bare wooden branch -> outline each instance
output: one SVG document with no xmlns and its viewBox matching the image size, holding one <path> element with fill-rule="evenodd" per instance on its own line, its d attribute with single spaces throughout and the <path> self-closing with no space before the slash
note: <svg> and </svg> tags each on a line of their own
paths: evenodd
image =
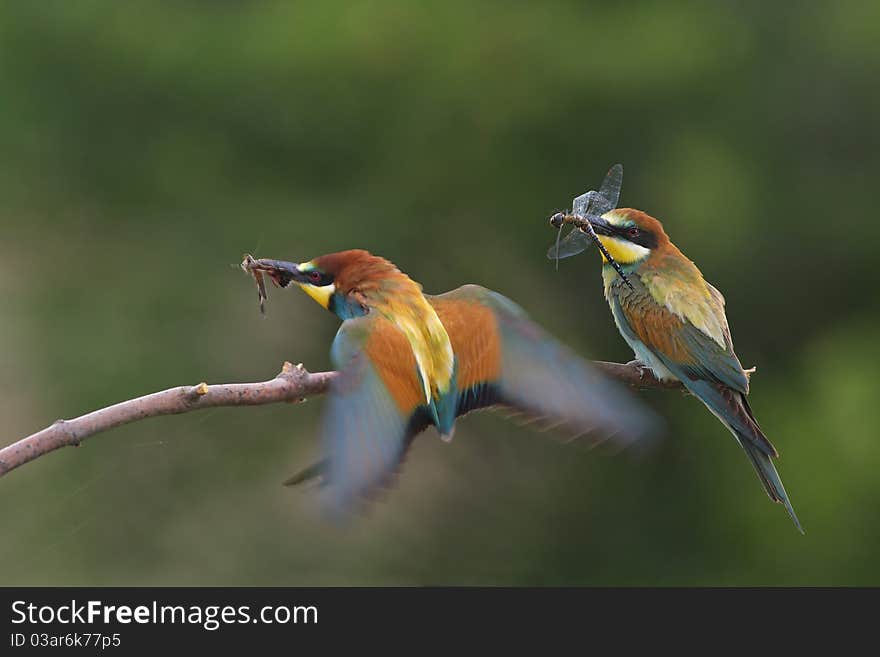
<svg viewBox="0 0 880 657">
<path fill-rule="evenodd" d="M 651 389 L 651 388 L 684 390 L 684 386 L 678 381 L 663 381 L 657 378 L 651 370 L 638 361 L 631 361 L 625 364 L 602 361 L 593 361 L 592 365 L 609 377 L 617 380 L 635 389 Z"/>
<path fill-rule="evenodd" d="M 281 371 L 275 378 L 263 382 L 208 385 L 204 382 L 191 386 L 176 387 L 118 403 L 70 420 L 59 419 L 51 425 L 0 450 L 0 476 L 47 453 L 66 446 L 77 446 L 88 437 L 115 427 L 151 417 L 184 413 L 211 407 L 260 405 L 282 402 L 299 402 L 310 396 L 326 392 L 336 372 L 309 373 L 301 364 L 294 366 L 286 361 Z"/>
<path fill-rule="evenodd" d="M 59 419 L 51 425 L 0 450 L 0 477 L 28 462 L 62 447 L 77 446 L 85 439 L 112 428 L 151 417 L 189 412 L 212 407 L 261 405 L 282 402 L 293 403 L 303 401 L 309 396 L 326 393 L 337 372 L 310 373 L 301 364 L 294 366 L 286 361 L 281 371 L 275 378 L 263 382 L 208 385 L 205 381 L 194 386 L 180 386 L 118 403 L 69 420 Z M 625 364 L 597 361 L 593 365 L 608 376 L 636 389 L 659 388 L 682 388 L 681 384 L 659 381 L 651 372 L 636 361 Z"/>
</svg>

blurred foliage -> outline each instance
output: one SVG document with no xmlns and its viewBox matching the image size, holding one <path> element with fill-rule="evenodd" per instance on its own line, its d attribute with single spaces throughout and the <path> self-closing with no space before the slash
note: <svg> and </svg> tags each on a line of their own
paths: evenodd
<svg viewBox="0 0 880 657">
<path fill-rule="evenodd" d="M 545 219 L 620 161 L 626 166 L 622 202 L 661 217 L 673 239 L 725 294 L 740 358 L 757 366 L 751 404 L 782 456 L 779 468 L 808 534 L 799 537 L 781 508 L 770 504 L 732 437 L 695 401 L 667 391 L 643 395 L 669 422 L 668 440 L 642 460 L 564 446 L 488 413 L 465 420 L 451 446 L 427 432 L 417 443 L 395 493 L 350 528 L 330 527 L 312 513 L 308 494 L 282 489 L 278 482 L 314 455 L 321 398 L 300 406 L 217 410 L 138 423 L 37 461 L 0 481 L 4 512 L 0 573 L 1 584 L 715 584 L 880 584 L 876 553 L 880 539 L 877 351 L 878 281 L 872 181 L 879 176 L 880 4 L 864 2 L 766 3 L 761 2 L 513 3 L 482 2 L 108 3 L 3 3 L 0 7 L 0 144 L 0 345 L 0 401 L 5 443 L 63 417 L 174 384 L 267 378 L 287 359 L 323 370 L 337 322 L 300 293 L 270 292 L 267 319 L 260 319 L 252 282 L 233 266 L 244 252 L 295 260 L 359 245 L 391 258 L 433 293 L 473 281 L 506 293 L 586 356 L 629 360 L 603 301 L 596 254 L 562 262 L 558 273 L 543 255 L 553 236 Z"/>
</svg>

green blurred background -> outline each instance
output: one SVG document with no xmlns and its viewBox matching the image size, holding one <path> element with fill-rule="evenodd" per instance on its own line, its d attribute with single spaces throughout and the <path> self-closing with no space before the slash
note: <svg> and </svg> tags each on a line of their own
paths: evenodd
<svg viewBox="0 0 880 657">
<path fill-rule="evenodd" d="M 642 460 L 560 444 L 490 413 L 466 418 L 450 446 L 428 431 L 417 443 L 396 491 L 350 528 L 330 527 L 313 512 L 312 493 L 282 489 L 280 481 L 316 454 L 321 397 L 300 406 L 222 409 L 136 423 L 35 461 L 1 480 L 0 583 L 38 585 L 575 584 L 880 585 L 880 485 L 877 246 L 880 235 L 873 198 L 880 169 L 878 81 L 880 63 L 880 4 L 867 2 L 763 3 L 479 3 L 464 2 L 82 3 L 3 3 L 0 7 L 0 236 L 0 406 L 4 445 L 49 423 L 136 395 L 183 383 L 261 380 L 273 376 L 285 359 L 326 370 L 337 321 L 301 293 L 271 290 L 267 318 L 259 316 L 253 282 L 234 267 L 244 251 L 295 261 L 350 247 L 365 247 L 391 259 L 433 293 L 476 282 L 513 297 L 548 328 L 592 359 L 630 360 L 605 306 L 596 253 L 562 262 L 558 273 L 544 255 L 553 237 L 545 218 L 600 181 L 612 162 L 626 165 L 621 203 L 661 217 L 673 239 L 725 294 L 738 352 L 745 366 L 756 364 L 751 405 L 782 454 L 779 468 L 808 534 L 799 536 L 781 508 L 769 502 L 732 436 L 697 402 L 670 391 L 641 393 L 669 422 L 668 440 Z"/>
</svg>

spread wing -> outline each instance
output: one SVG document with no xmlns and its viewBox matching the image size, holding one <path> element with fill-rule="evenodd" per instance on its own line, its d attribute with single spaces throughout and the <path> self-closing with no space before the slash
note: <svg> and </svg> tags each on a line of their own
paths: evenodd
<svg viewBox="0 0 880 657">
<path fill-rule="evenodd" d="M 330 512 L 342 512 L 354 507 L 359 498 L 386 484 L 403 459 L 414 437 L 430 423 L 417 373 L 416 362 L 406 338 L 391 322 L 377 315 L 344 321 L 333 343 L 332 360 L 340 375 L 331 386 L 321 432 L 323 460 L 292 477 L 284 483 L 291 486 L 316 477 L 322 478 L 322 501 Z"/>
<path fill-rule="evenodd" d="M 496 405 L 502 405 L 562 428 L 576 436 L 588 435 L 597 440 L 613 437 L 618 443 L 626 444 L 648 436 L 655 425 L 655 417 L 625 391 L 589 366 L 585 361 L 530 320 L 520 308 L 502 295 L 478 286 L 467 285 L 445 294 L 429 298 L 447 330 L 456 356 L 459 397 L 459 415 L 475 409 Z"/>
<path fill-rule="evenodd" d="M 501 405 L 565 429 L 575 436 L 588 435 L 597 441 L 611 437 L 623 446 L 650 435 L 656 418 L 628 394 L 527 318 L 523 311 L 505 297 L 477 286 L 469 286 L 429 299 L 447 331 L 455 353 L 456 417 L 481 408 Z M 343 512 L 355 506 L 360 498 L 385 485 L 399 466 L 415 436 L 433 422 L 425 403 L 415 358 L 403 333 L 392 323 L 377 314 L 345 321 L 337 334 L 332 351 L 333 362 L 340 374 L 331 387 L 322 427 L 322 460 L 290 478 L 285 484 L 294 485 L 318 477 L 322 482 L 322 500 L 330 512 Z"/>
</svg>

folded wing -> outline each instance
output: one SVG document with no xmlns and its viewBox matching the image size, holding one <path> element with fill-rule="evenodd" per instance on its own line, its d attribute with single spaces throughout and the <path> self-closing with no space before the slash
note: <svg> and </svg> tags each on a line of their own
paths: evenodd
<svg viewBox="0 0 880 657">
<path fill-rule="evenodd" d="M 622 331 L 641 342 L 693 393 L 735 430 L 741 439 L 752 443 L 768 456 L 777 456 L 776 450 L 760 429 L 749 410 L 744 398 L 748 391 L 748 379 L 733 349 L 727 325 L 724 320 L 724 345 L 720 344 L 707 333 L 665 306 L 656 304 L 638 280 L 634 292 L 622 289 L 612 304 L 612 310 Z M 715 308 L 707 307 L 704 313 L 717 312 Z"/>
</svg>

